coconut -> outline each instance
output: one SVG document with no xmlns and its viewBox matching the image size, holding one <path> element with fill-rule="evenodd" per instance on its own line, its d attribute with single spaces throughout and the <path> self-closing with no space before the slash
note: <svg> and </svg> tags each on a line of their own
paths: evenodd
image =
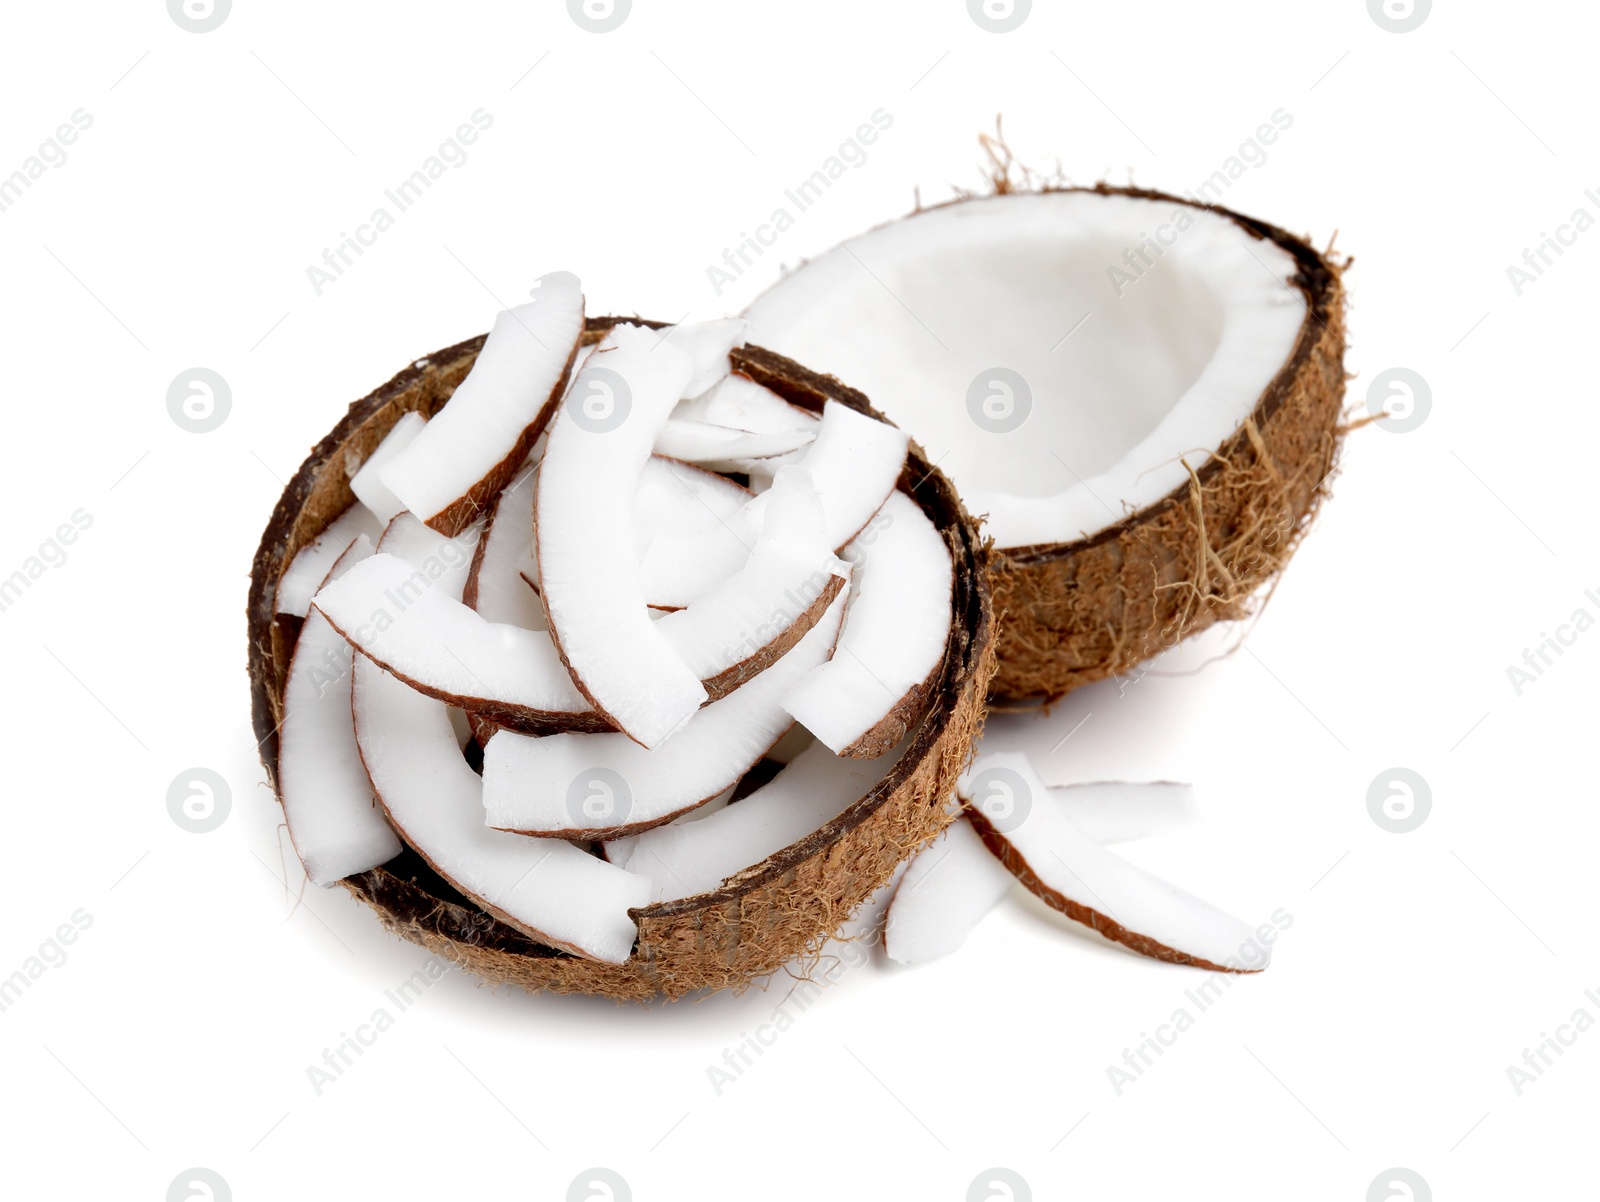
<svg viewBox="0 0 1600 1202">
<path fill-rule="evenodd" d="M 1084 683 L 1124 671 L 1216 620 L 1243 617 L 1252 596 L 1286 564 L 1322 498 L 1340 446 L 1344 345 L 1342 263 L 1275 226 L 1223 209 L 1147 190 L 1106 186 L 1019 191 L 1002 176 L 994 194 L 922 209 L 851 240 L 795 270 L 749 307 L 753 341 L 852 383 L 926 445 L 996 542 L 995 597 L 1002 616 L 996 698 L 1048 701 Z"/>
<path fill-rule="evenodd" d="M 913 445 L 900 474 L 900 486 L 941 533 L 955 565 L 952 617 L 942 668 L 893 768 L 823 825 L 707 892 L 632 908 L 638 938 L 625 962 L 611 963 L 556 949 L 496 916 L 493 897 L 482 906 L 446 882 L 415 849 L 341 882 L 353 894 L 372 906 L 391 930 L 496 983 L 635 999 L 745 984 L 819 949 L 848 916 L 888 881 L 899 862 L 951 820 L 945 806 L 981 720 L 982 699 L 995 666 L 986 551 L 949 481 Z M 421 359 L 363 400 L 315 447 L 280 498 L 255 556 L 248 610 L 253 719 L 265 766 L 275 788 L 279 778 L 278 726 L 284 715 L 284 690 L 300 617 L 274 614 L 278 581 L 294 558 L 353 504 L 345 465 L 365 462 L 405 412 L 434 416 L 467 374 L 484 342 L 480 337 Z M 733 348 L 730 366 L 788 402 L 818 416 L 830 399 L 878 419 L 861 394 L 757 346 Z M 617 321 L 591 318 L 582 342 L 593 346 Z"/>
</svg>

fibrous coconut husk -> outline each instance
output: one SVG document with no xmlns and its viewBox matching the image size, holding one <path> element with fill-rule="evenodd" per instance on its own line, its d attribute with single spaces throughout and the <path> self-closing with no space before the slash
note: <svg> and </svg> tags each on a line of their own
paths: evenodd
<svg viewBox="0 0 1600 1202">
<path fill-rule="evenodd" d="M 373 907 L 387 928 L 492 982 L 560 992 L 598 993 L 629 1001 L 747 984 L 816 952 L 842 923 L 906 858 L 952 820 L 946 804 L 980 729 L 984 696 L 995 665 L 987 550 L 952 486 L 913 443 L 900 483 L 942 532 L 955 562 L 953 621 L 942 670 L 928 690 L 924 716 L 908 750 L 872 791 L 814 834 L 740 873 L 717 891 L 635 910 L 641 933 L 630 960 L 620 966 L 584 959 L 540 945 L 468 902 L 410 850 L 384 865 L 341 882 L 352 894 Z M 254 559 L 247 614 L 253 719 L 263 763 L 276 789 L 278 741 L 287 671 L 300 620 L 273 613 L 277 581 L 295 554 L 352 502 L 346 465 L 363 460 L 405 411 L 437 412 L 469 370 L 484 341 L 482 335 L 419 360 L 351 408 L 345 417 L 312 451 L 279 500 Z M 815 411 L 831 398 L 880 418 L 860 394 L 758 347 L 736 349 L 734 366 L 793 403 Z M 619 318 L 596 318 L 587 322 L 585 342 L 596 342 Z"/>
</svg>

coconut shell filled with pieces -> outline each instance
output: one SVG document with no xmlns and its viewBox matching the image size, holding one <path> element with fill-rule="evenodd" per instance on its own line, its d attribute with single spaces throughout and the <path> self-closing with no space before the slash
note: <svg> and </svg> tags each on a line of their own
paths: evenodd
<svg viewBox="0 0 1600 1202">
<path fill-rule="evenodd" d="M 754 341 L 858 385 L 938 459 L 993 542 L 995 604 L 1000 621 L 995 702 L 1047 703 L 1079 686 L 1129 670 L 1219 620 L 1238 619 L 1290 559 L 1324 499 L 1344 433 L 1344 262 L 1280 228 L 1217 206 L 1139 188 L 1072 188 L 1010 179 L 1013 162 L 1001 147 L 991 193 L 925 208 L 859 236 L 794 270 L 747 309 Z M 994 374 L 1033 385 L 1019 421 L 999 433 L 979 419 L 973 389 Z"/>
<path fill-rule="evenodd" d="M 453 886 L 413 848 L 339 883 L 375 910 L 388 929 L 492 983 L 635 1000 L 746 985 L 817 951 L 861 903 L 888 880 L 898 864 L 952 820 L 949 798 L 977 737 L 995 660 L 988 551 L 949 480 L 912 444 L 899 477 L 899 489 L 939 531 L 954 564 L 951 621 L 942 664 L 909 701 L 919 712 L 895 711 L 893 724 L 911 730 L 905 749 L 876 785 L 821 828 L 728 878 L 716 890 L 630 909 L 639 931 L 630 956 L 620 964 L 570 953 L 540 942 Z M 262 760 L 275 789 L 281 790 L 280 737 L 292 656 L 305 618 L 279 598 L 279 583 L 295 557 L 345 514 L 354 501 L 348 478 L 406 414 L 436 415 L 468 374 L 486 341 L 480 336 L 418 360 L 373 393 L 352 405 L 343 420 L 314 448 L 279 500 L 255 555 L 247 608 L 253 722 Z M 883 421 L 861 393 L 757 346 L 738 346 L 729 354 L 733 370 L 800 410 L 820 415 L 830 401 Z M 585 350 L 600 342 L 620 320 L 589 317 L 581 340 Z M 455 533 L 457 511 L 437 501 L 443 529 Z M 476 512 L 490 501 L 478 488 L 460 512 Z M 483 737 L 522 737 L 477 724 Z M 509 474 L 495 462 L 495 484 Z"/>
</svg>

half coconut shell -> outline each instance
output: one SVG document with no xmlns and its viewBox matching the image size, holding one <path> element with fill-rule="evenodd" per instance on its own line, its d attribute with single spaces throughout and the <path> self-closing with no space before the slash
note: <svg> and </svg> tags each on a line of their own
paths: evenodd
<svg viewBox="0 0 1600 1202">
<path fill-rule="evenodd" d="M 924 209 L 853 240 L 863 242 L 940 212 L 976 218 L 980 213 L 1053 195 L 1072 194 L 1161 202 L 1163 216 L 1177 208 L 1235 224 L 1247 241 L 1271 243 L 1289 257 L 1285 291 L 1303 293 L 1306 312 L 1283 361 L 1244 418 L 1217 447 L 1196 446 L 1183 457 L 1188 479 L 1112 523 L 1077 538 L 1023 545 L 1003 539 L 993 553 L 995 602 L 1001 625 L 993 699 L 1012 702 L 1048 702 L 1081 685 L 1127 671 L 1217 620 L 1243 617 L 1257 591 L 1283 568 L 1306 531 L 1325 492 L 1343 435 L 1345 329 L 1341 262 L 1284 230 L 1236 212 L 1145 189 L 1113 187 L 1020 189 L 999 176 L 992 195 L 968 197 Z M 763 329 L 764 297 L 749 310 L 756 334 L 791 352 L 809 339 L 792 337 L 781 314 L 770 314 Z M 857 347 L 846 309 L 837 318 L 815 316 L 814 329 Z M 786 290 L 812 269 L 808 265 L 775 286 L 767 296 Z M 917 434 L 915 405 L 892 415 Z M 901 265 L 927 276 L 933 270 L 911 256 Z M 1160 355 L 1167 349 L 1157 345 L 1137 352 Z M 873 276 L 866 294 L 885 286 Z M 875 395 L 876 402 L 894 407 L 887 395 Z M 990 289 L 1004 288 L 999 278 L 985 282 Z M 959 289 L 962 281 L 942 282 L 938 286 Z M 1068 399 L 1039 396 L 1036 404 Z M 887 352 L 871 352 L 892 367 Z M 1087 327 L 1081 338 L 1101 336 Z"/>
<path fill-rule="evenodd" d="M 582 959 L 537 943 L 467 901 L 409 849 L 385 865 L 343 880 L 344 887 L 376 910 L 386 927 L 488 980 L 529 989 L 605 994 L 621 1001 L 680 996 L 700 990 L 743 986 L 817 950 L 906 857 L 951 821 L 946 804 L 980 730 L 984 699 L 995 665 L 987 551 L 952 486 L 913 443 L 899 485 L 941 530 L 955 563 L 953 617 L 944 665 L 926 693 L 925 719 L 904 756 L 870 792 L 814 834 L 742 872 L 719 890 L 635 910 L 641 933 L 631 958 L 621 966 Z M 278 741 L 287 673 L 301 619 L 273 613 L 277 581 L 298 550 L 328 526 L 353 500 L 347 481 L 348 466 L 364 459 L 405 412 L 436 413 L 471 367 L 485 339 L 481 335 L 416 361 L 382 387 L 351 406 L 346 416 L 312 451 L 281 497 L 255 555 L 247 612 L 253 721 L 264 766 L 276 790 Z M 733 350 L 733 366 L 795 405 L 817 412 L 830 398 L 880 418 L 861 394 L 757 346 Z M 590 318 L 583 341 L 596 343 L 619 318 Z"/>
</svg>

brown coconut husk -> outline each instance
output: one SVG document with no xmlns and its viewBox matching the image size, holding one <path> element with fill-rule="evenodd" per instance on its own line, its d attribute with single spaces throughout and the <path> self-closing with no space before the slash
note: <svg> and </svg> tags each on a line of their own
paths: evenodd
<svg viewBox="0 0 1600 1202">
<path fill-rule="evenodd" d="M 1294 283 L 1304 292 L 1308 310 L 1292 352 L 1242 425 L 1209 456 L 1195 455 L 1188 482 L 1153 504 L 1086 539 L 994 551 L 994 587 L 1000 621 L 999 668 L 990 692 L 996 703 L 1049 703 L 1081 685 L 1125 672 L 1217 621 L 1247 617 L 1258 592 L 1283 569 L 1309 529 L 1327 492 L 1347 427 L 1343 422 L 1345 326 L 1342 274 L 1348 263 L 1275 226 L 1217 206 L 1207 206 L 1146 189 L 1099 184 L 1090 190 L 1208 209 L 1235 222 L 1250 235 L 1280 245 L 1299 264 Z"/>
<path fill-rule="evenodd" d="M 596 962 L 540 945 L 466 900 L 409 849 L 387 864 L 341 882 L 352 894 L 374 908 L 387 928 L 493 983 L 538 990 L 605 994 L 619 1000 L 678 997 L 700 990 L 745 986 L 798 959 L 814 956 L 854 910 L 888 879 L 896 866 L 952 820 L 946 804 L 980 730 L 984 696 L 995 665 L 987 549 L 950 483 L 913 443 L 900 483 L 942 532 L 955 563 L 953 621 L 942 669 L 932 683 L 912 743 L 895 766 L 870 792 L 817 832 L 738 874 L 717 891 L 635 910 L 641 933 L 630 960 L 620 965 Z M 276 789 L 278 740 L 288 668 L 300 620 L 273 613 L 277 581 L 296 553 L 352 503 L 345 465 L 364 460 L 405 411 L 437 412 L 469 370 L 484 342 L 482 335 L 419 360 L 351 408 L 343 420 L 315 447 L 281 497 L 255 554 L 247 612 L 253 720 L 264 767 Z M 794 403 L 815 411 L 832 398 L 880 419 L 861 394 L 758 347 L 734 351 L 734 366 Z M 597 341 L 619 318 L 589 320 L 584 341 Z"/>
</svg>

